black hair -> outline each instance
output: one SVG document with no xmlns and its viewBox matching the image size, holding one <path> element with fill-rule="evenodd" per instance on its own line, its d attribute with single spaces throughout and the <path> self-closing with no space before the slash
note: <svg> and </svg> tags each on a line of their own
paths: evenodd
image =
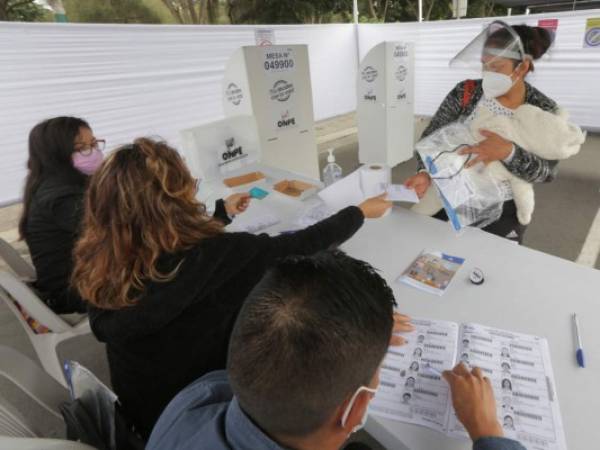
<svg viewBox="0 0 600 450">
<path fill-rule="evenodd" d="M 309 256 L 296 256 L 283 259 L 268 271 L 246 300 L 239 314 L 230 339 L 227 369 L 232 389 L 244 411 L 264 430 L 273 435 L 304 436 L 318 429 L 329 419 L 336 409 L 360 387 L 369 385 L 387 350 L 392 330 L 394 297 L 388 285 L 368 263 L 354 259 L 339 251 L 328 251 Z"/>
<path fill-rule="evenodd" d="M 511 27 L 519 37 L 522 43 L 524 52 L 532 57 L 533 60 L 537 60 L 543 56 L 548 50 L 552 44 L 554 36 L 550 31 L 542 27 L 534 27 L 526 25 L 512 25 Z M 513 42 L 513 36 L 507 28 L 500 28 L 492 33 L 487 39 L 485 46 L 502 47 Z M 530 61 L 530 71 L 534 72 L 534 65 Z M 514 64 L 515 67 L 520 63 L 516 61 Z"/>
<path fill-rule="evenodd" d="M 29 133 L 29 156 L 27 164 L 28 172 L 25 184 L 23 200 L 23 210 L 19 225 L 20 238 L 24 238 L 26 233 L 28 213 L 33 196 L 45 177 L 52 174 L 59 174 L 65 179 L 83 185 L 88 178 L 73 167 L 71 156 L 75 150 L 74 142 L 81 128 L 91 128 L 85 120 L 73 117 L 56 117 L 39 122 Z"/>
</svg>

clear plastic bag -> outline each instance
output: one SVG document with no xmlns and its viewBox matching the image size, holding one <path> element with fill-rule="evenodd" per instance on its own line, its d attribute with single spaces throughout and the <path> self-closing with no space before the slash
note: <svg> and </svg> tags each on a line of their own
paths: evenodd
<svg viewBox="0 0 600 450">
<path fill-rule="evenodd" d="M 470 156 L 457 154 L 461 148 L 478 144 L 467 125 L 460 122 L 454 122 L 434 132 L 417 143 L 416 148 L 424 163 L 432 179 L 440 200 L 454 229 L 458 231 L 467 226 L 482 228 L 498 220 L 502 213 L 503 204 L 506 200 L 511 198 L 510 188 L 502 181 L 494 179 L 485 169 L 481 163 L 468 169 L 464 167 Z"/>
</svg>

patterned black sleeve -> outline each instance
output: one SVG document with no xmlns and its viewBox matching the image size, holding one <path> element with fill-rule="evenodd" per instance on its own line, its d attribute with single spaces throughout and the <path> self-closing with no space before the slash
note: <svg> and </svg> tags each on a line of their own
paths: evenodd
<svg viewBox="0 0 600 450">
<path fill-rule="evenodd" d="M 558 161 L 554 160 L 546 160 L 530 152 L 515 144 L 515 152 L 513 158 L 507 163 L 503 163 L 507 169 L 516 176 L 530 183 L 539 182 L 550 182 L 555 179 L 558 171 Z"/>
<path fill-rule="evenodd" d="M 558 171 L 558 161 L 554 160 L 546 160 L 530 152 L 515 144 L 515 153 L 512 159 L 507 163 L 503 163 L 507 169 L 516 176 L 530 183 L 550 182 L 555 179 Z M 549 98 L 529 84 L 526 84 L 526 102 L 542 109 L 556 114 L 558 111 L 558 106 L 553 100 Z"/>
<path fill-rule="evenodd" d="M 429 124 L 421 135 L 421 139 L 427 136 L 441 128 L 455 121 L 460 117 L 462 110 L 462 101 L 464 85 L 464 82 L 460 82 L 451 90 L 442 102 Z M 417 171 L 425 170 L 425 166 L 418 153 L 415 150 L 414 154 L 417 162 Z"/>
</svg>

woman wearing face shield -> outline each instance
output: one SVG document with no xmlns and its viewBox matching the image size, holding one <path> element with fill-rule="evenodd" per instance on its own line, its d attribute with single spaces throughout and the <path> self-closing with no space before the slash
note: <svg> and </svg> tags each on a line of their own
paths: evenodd
<svg viewBox="0 0 600 450">
<path fill-rule="evenodd" d="M 477 107 L 483 103 L 496 114 L 509 116 L 521 105 L 528 104 L 555 114 L 559 111 L 557 104 L 530 84 L 525 81 L 526 75 L 534 70 L 534 62 L 546 53 L 552 42 L 552 35 L 545 28 L 522 25 L 510 26 L 498 21 L 493 23 L 468 45 L 451 61 L 450 66 L 477 67 L 482 71 L 482 79 L 462 81 L 447 95 L 423 133 L 422 138 L 455 121 L 467 122 L 471 120 Z M 485 139 L 475 146 L 461 150 L 460 154 L 471 154 L 470 160 L 465 164 L 465 169 L 479 163 L 487 164 L 500 160 L 509 172 L 529 183 L 550 182 L 556 177 L 557 161 L 546 160 L 534 154 L 493 132 L 480 130 Z M 489 232 L 521 243 L 526 227 L 518 222 L 516 204 L 512 200 L 504 202 L 501 218 L 482 229 Z M 431 178 L 417 153 L 418 173 L 405 181 L 406 186 L 414 189 L 419 197 L 423 196 L 431 184 Z M 433 217 L 443 220 L 449 220 L 443 209 Z"/>
</svg>

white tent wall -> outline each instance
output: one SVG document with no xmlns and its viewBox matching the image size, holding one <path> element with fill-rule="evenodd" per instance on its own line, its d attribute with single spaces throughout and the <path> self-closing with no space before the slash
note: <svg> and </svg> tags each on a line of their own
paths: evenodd
<svg viewBox="0 0 600 450">
<path fill-rule="evenodd" d="M 488 18 L 417 23 L 304 25 L 292 26 L 191 26 L 58 24 L 44 23 L 0 23 L 0 205 L 19 200 L 26 172 L 27 136 L 32 126 L 43 119 L 59 115 L 75 115 L 88 120 L 98 138 L 106 138 L 109 149 L 142 135 L 159 135 L 178 148 L 180 130 L 222 118 L 221 81 L 225 65 L 231 54 L 241 45 L 254 45 L 254 30 L 258 28 L 274 28 L 276 44 L 308 44 L 315 118 L 319 120 L 354 110 L 356 105 L 356 86 L 357 54 L 363 57 L 371 47 L 384 40 L 415 41 L 415 109 L 417 114 L 432 115 L 446 93 L 459 81 L 480 75 L 448 68 L 448 61 L 492 19 Z M 509 22 L 536 25 L 539 18 L 559 18 L 557 41 L 549 56 L 536 64 L 536 73 L 530 76 L 531 82 L 570 111 L 575 122 L 587 128 L 600 130 L 600 51 L 582 47 L 586 17 L 600 17 L 600 10 L 503 18 Z"/>
<path fill-rule="evenodd" d="M 446 94 L 460 81 L 469 78 L 480 78 L 481 74 L 474 71 L 452 69 L 448 67 L 449 60 L 482 31 L 484 25 L 498 18 L 512 24 L 538 25 L 538 19 L 555 18 L 559 20 L 555 44 L 546 56 L 535 63 L 535 72 L 528 76 L 528 81 L 570 112 L 572 120 L 581 126 L 590 129 L 600 129 L 600 49 L 582 48 L 587 17 L 600 17 L 600 9 L 574 12 L 478 19 L 466 19 L 445 21 L 384 24 L 365 24 L 359 26 L 359 53 L 361 59 L 373 47 L 381 41 L 415 41 L 415 113 L 422 115 L 433 115 Z"/>
<path fill-rule="evenodd" d="M 162 26 L 57 24 L 40 23 L 34 24 L 0 22 L 0 205 L 20 200 L 26 170 L 27 136 L 33 125 L 46 118 L 61 115 L 74 115 L 88 120 L 97 138 L 106 138 L 109 149 L 143 135 L 157 135 L 178 147 L 180 130 L 223 118 L 221 82 L 226 62 L 239 46 L 255 44 L 254 32 L 256 28 L 274 28 L 276 44 L 308 44 L 315 118 L 320 119 L 355 110 L 355 83 L 357 62 L 355 26 L 351 24 L 290 26 Z"/>
</svg>

